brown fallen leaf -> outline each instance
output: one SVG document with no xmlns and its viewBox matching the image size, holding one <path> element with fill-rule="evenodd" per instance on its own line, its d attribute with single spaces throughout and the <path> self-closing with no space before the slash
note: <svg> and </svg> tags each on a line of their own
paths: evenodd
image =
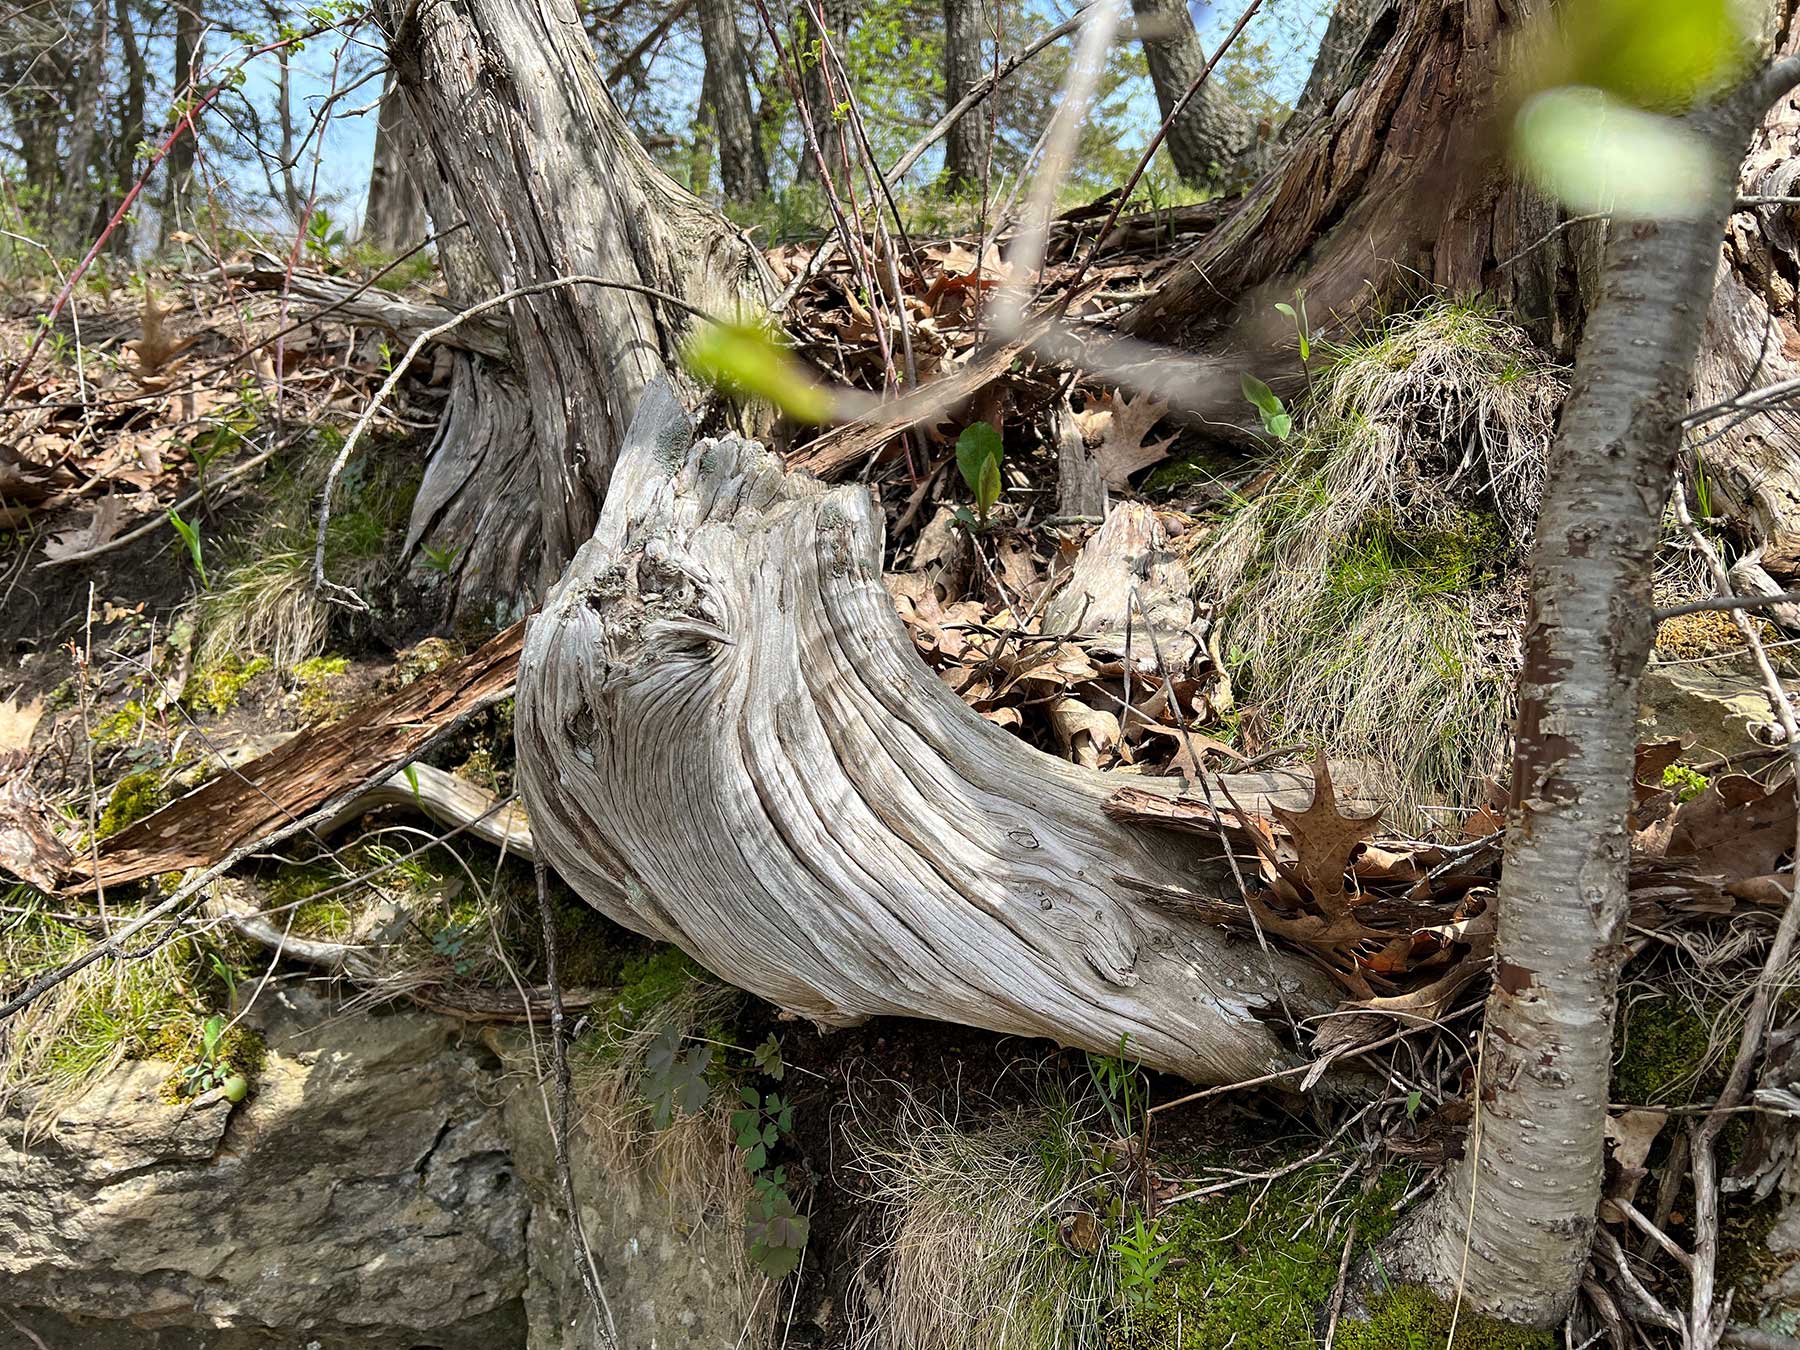
<svg viewBox="0 0 1800 1350">
<path fill-rule="evenodd" d="M 1149 441 L 1149 433 L 1168 411 L 1168 403 L 1143 393 L 1135 401 L 1122 392 L 1091 402 L 1085 410 L 1072 416 L 1092 451 L 1107 489 L 1119 491 L 1127 489 L 1131 475 L 1166 458 L 1175 436 Z"/>
<path fill-rule="evenodd" d="M 117 496 L 109 495 L 99 499 L 93 511 L 82 525 L 59 532 L 46 540 L 43 554 L 45 561 L 58 561 L 78 555 L 106 543 L 116 536 L 120 527 L 121 501 Z"/>
<path fill-rule="evenodd" d="M 16 697 L 0 702 L 0 754 L 11 751 L 27 749 L 43 712 L 42 697 L 36 697 L 23 704 Z"/>
</svg>

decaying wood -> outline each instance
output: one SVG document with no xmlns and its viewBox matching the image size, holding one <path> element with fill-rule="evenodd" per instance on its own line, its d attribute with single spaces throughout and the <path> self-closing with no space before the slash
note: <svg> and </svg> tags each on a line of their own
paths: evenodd
<svg viewBox="0 0 1800 1350">
<path fill-rule="evenodd" d="M 1276 981 L 1299 1012 L 1328 1007 L 1331 994 L 1314 969 L 1148 904 L 1117 876 L 1158 886 L 1219 886 L 1220 873 L 1189 840 L 1124 829 L 1100 810 L 1117 780 L 1043 755 L 976 716 L 920 663 L 880 577 L 881 518 L 864 491 L 785 473 L 776 457 L 735 437 L 690 446 L 686 415 L 667 389 L 652 389 L 641 406 L 597 530 L 528 632 L 515 723 L 521 785 L 539 847 L 571 886 L 616 922 L 677 945 L 726 979 L 818 1022 L 841 1026 L 880 1014 L 923 1016 L 1109 1050 L 1203 1081 L 1250 1076 L 1294 1061 L 1264 1016 L 1278 1005 Z M 1281 788 L 1273 776 L 1244 775 L 1231 781 L 1237 799 L 1265 802 Z"/>
<path fill-rule="evenodd" d="M 393 694 L 367 700 L 338 722 L 296 737 L 269 754 L 222 774 L 101 843 L 97 874 L 91 860 L 77 860 L 59 890 L 78 893 L 93 889 L 97 881 L 108 887 L 187 868 L 206 867 L 333 819 L 343 806 L 421 755 L 465 718 L 504 697 L 513 685 L 524 626 L 515 624 L 468 657 Z"/>
</svg>

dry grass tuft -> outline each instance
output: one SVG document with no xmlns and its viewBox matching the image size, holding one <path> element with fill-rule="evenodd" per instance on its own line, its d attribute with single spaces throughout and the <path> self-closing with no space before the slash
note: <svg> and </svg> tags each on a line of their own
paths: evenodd
<svg viewBox="0 0 1800 1350">
<path fill-rule="evenodd" d="M 1273 485 L 1231 515 L 1197 557 L 1201 588 L 1219 604 L 1228 656 L 1249 698 L 1260 703 L 1283 741 L 1303 742 L 1358 764 L 1367 786 L 1393 804 L 1389 817 L 1418 829 L 1430 824 L 1427 805 L 1468 805 L 1503 763 L 1518 659 L 1516 622 L 1523 609 L 1519 574 L 1541 497 L 1544 459 L 1565 388 L 1565 375 L 1540 357 L 1522 332 L 1480 308 L 1436 302 L 1390 323 L 1362 342 L 1333 349 L 1303 406 L 1302 428 Z"/>
<path fill-rule="evenodd" d="M 1086 1129 L 1067 1108 L 1050 1108 L 1040 1114 L 1018 1113 L 969 1132 L 908 1094 L 900 1120 L 890 1129 L 866 1133 L 857 1146 L 857 1164 L 867 1181 L 881 1236 L 865 1250 L 858 1281 L 863 1296 L 852 1312 L 851 1346 L 856 1350 L 1037 1350 L 1095 1342 L 1113 1295 L 1107 1284 L 1108 1262 L 1070 1252 L 1057 1237 L 1060 1217 L 1083 1208 L 1098 1180 L 1088 1162 Z"/>
</svg>

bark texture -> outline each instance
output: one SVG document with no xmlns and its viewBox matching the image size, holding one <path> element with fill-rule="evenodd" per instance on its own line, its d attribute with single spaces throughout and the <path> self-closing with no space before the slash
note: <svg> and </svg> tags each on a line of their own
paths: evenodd
<svg viewBox="0 0 1800 1350">
<path fill-rule="evenodd" d="M 662 173 L 634 138 L 601 82 L 595 58 L 570 0 L 462 0 L 417 7 L 395 1 L 380 8 L 390 52 L 408 107 L 427 136 L 439 172 L 499 287 L 507 288 L 587 273 L 672 294 L 711 312 L 729 315 L 767 295 L 766 272 L 757 252 L 717 214 Z M 530 403 L 533 434 L 499 453 L 534 457 L 545 564 L 558 568 L 590 534 L 630 412 L 647 384 L 675 367 L 675 350 L 691 324 L 685 312 L 637 292 L 605 286 L 564 286 L 511 305 L 518 365 Z"/>
<path fill-rule="evenodd" d="M 1234 162 L 1253 148 L 1257 139 L 1254 119 L 1234 101 L 1221 82 L 1209 77 L 1170 125 L 1165 143 L 1180 178 L 1192 184 L 1210 184 L 1227 176 Z M 1134 12 L 1143 34 L 1142 45 L 1162 116 L 1166 119 L 1207 65 L 1207 56 L 1190 16 L 1186 0 L 1132 0 Z"/>
<path fill-rule="evenodd" d="M 1307 82 L 1282 133 L 1284 139 L 1306 129 L 1334 108 L 1364 78 L 1390 32 L 1398 0 L 1339 0 L 1334 7 Z"/>
<path fill-rule="evenodd" d="M 174 142 L 165 161 L 165 190 L 160 225 L 160 243 L 166 245 L 169 235 L 185 228 L 190 219 L 195 155 L 194 135 L 191 131 Z M 174 32 L 172 48 L 174 98 L 178 100 L 191 99 L 195 94 L 191 84 L 200 36 L 200 15 L 197 5 L 183 2 L 174 5 Z"/>
<path fill-rule="evenodd" d="M 706 68 L 704 104 L 717 138 L 721 182 L 726 196 L 736 202 L 751 202 L 767 192 L 769 186 L 767 166 L 760 140 L 758 122 L 750 91 L 748 67 L 738 26 L 735 0 L 699 0 L 699 29 Z"/>
<path fill-rule="evenodd" d="M 1513 793 L 1499 895 L 1495 977 L 1486 1012 L 1478 1078 L 1479 1112 L 1466 1153 L 1402 1242 L 1402 1265 L 1443 1289 L 1460 1286 L 1475 1309 L 1545 1327 L 1562 1321 L 1586 1263 L 1601 1193 L 1613 1019 L 1628 909 L 1629 817 L 1633 794 L 1638 688 L 1652 640 L 1651 572 L 1693 370 L 1740 162 L 1761 109 L 1757 99 L 1741 96 L 1694 119 L 1711 134 L 1722 165 L 1702 215 L 1688 222 L 1619 222 L 1610 234 L 1596 307 L 1589 318 L 1548 470 L 1531 567 L 1531 594 L 1512 771 Z"/>
<path fill-rule="evenodd" d="M 1797 284 L 1800 275 L 1800 208 L 1784 204 L 1740 207 L 1731 218 L 1707 322 L 1707 333 L 1695 372 L 1692 403 L 1699 408 L 1735 397 L 1747 389 L 1800 378 L 1800 323 L 1796 319 Z M 1695 451 L 1700 471 L 1712 494 L 1712 512 L 1745 519 L 1754 538 L 1787 542 L 1800 533 L 1800 414 L 1790 402 L 1742 419 L 1727 419 L 1701 427 Z M 1777 197 L 1800 194 L 1800 98 L 1790 93 L 1779 101 L 1755 136 L 1738 183 L 1746 195 Z M 1781 49 L 1784 55 L 1800 51 L 1799 24 L 1789 31 Z"/>
<path fill-rule="evenodd" d="M 1043 755 L 978 717 L 920 663 L 880 576 L 882 518 L 861 487 L 824 488 L 750 442 L 730 438 L 690 446 L 686 416 L 670 394 L 653 388 L 616 472 L 600 526 L 528 632 L 516 704 L 520 781 L 538 848 L 585 899 L 628 928 L 675 943 L 719 974 L 794 1012 L 837 1026 L 880 1014 L 925 1016 L 1113 1052 L 1127 1035 L 1131 1054 L 1154 1066 L 1211 1082 L 1264 1072 L 1293 1058 L 1267 1019 L 1280 1020 L 1276 981 L 1299 1016 L 1329 1005 L 1320 973 L 1287 954 L 1275 957 L 1140 900 L 1124 881 L 1190 886 L 1219 872 L 1181 837 L 1133 832 L 1110 822 L 1099 809 L 1116 780 Z M 1266 797 L 1276 780 L 1252 775 L 1233 781 L 1233 792 Z"/>
<path fill-rule="evenodd" d="M 388 255 L 401 253 L 420 243 L 426 236 L 426 214 L 424 190 L 414 170 L 423 157 L 424 148 L 391 72 L 386 77 L 377 125 L 362 236 L 364 240 Z"/>
<path fill-rule="evenodd" d="M 1431 287 L 1453 295 L 1487 294 L 1515 314 L 1547 349 L 1571 356 L 1599 269 L 1599 222 L 1565 228 L 1561 210 L 1534 191 L 1510 180 L 1492 154 L 1487 101 L 1504 43 L 1545 1 L 1506 5 L 1497 0 L 1398 0 L 1389 33 L 1353 94 L 1295 138 L 1283 159 L 1246 193 L 1223 222 L 1193 246 L 1165 285 L 1129 318 L 1129 331 L 1205 351 L 1255 352 L 1258 370 L 1272 369 L 1276 353 L 1291 348 L 1291 327 L 1272 307 L 1302 286 L 1317 326 L 1340 332 Z"/>
<path fill-rule="evenodd" d="M 988 36 L 986 8 L 982 0 L 943 0 L 945 28 L 944 50 L 945 106 L 954 107 L 983 77 Z M 987 124 L 982 116 L 970 114 L 960 119 L 946 134 L 943 185 L 947 191 L 961 191 L 981 183 L 988 152 Z"/>
</svg>

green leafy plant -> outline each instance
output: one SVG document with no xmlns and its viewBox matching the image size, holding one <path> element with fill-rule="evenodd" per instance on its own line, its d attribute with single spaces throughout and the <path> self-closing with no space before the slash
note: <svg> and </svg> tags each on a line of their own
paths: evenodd
<svg viewBox="0 0 1800 1350">
<path fill-rule="evenodd" d="M 1277 302 L 1275 309 L 1287 317 L 1296 325 L 1300 356 L 1303 364 L 1311 362 L 1312 344 L 1309 324 L 1305 306 L 1304 290 L 1297 290 L 1295 294 L 1295 305 L 1290 305 L 1284 302 Z"/>
<path fill-rule="evenodd" d="M 186 546 L 203 588 L 209 585 L 203 560 L 201 540 L 197 524 L 187 521 L 172 508 L 168 513 L 170 522 Z"/>
<path fill-rule="evenodd" d="M 345 244 L 346 236 L 342 228 L 334 228 L 328 213 L 322 209 L 316 209 L 308 216 L 304 245 L 307 256 L 316 264 L 329 262 L 333 254 Z"/>
<path fill-rule="evenodd" d="M 754 1086 L 745 1086 L 739 1091 L 743 1106 L 731 1113 L 731 1124 L 738 1147 L 744 1150 L 746 1167 L 754 1174 L 762 1172 L 767 1163 L 770 1149 L 776 1146 L 781 1137 L 791 1132 L 793 1105 L 774 1092 L 764 1095 Z"/>
<path fill-rule="evenodd" d="M 1264 432 L 1276 441 L 1286 441 L 1292 433 L 1293 425 L 1292 417 L 1280 397 L 1275 394 L 1266 383 L 1246 373 L 1240 383 L 1246 399 L 1258 410 Z"/>
<path fill-rule="evenodd" d="M 1155 1305 L 1158 1281 L 1169 1263 L 1172 1243 L 1160 1233 L 1158 1221 L 1146 1222 L 1141 1212 L 1135 1214 L 1132 1226 L 1124 1229 L 1114 1237 L 1111 1246 L 1117 1264 L 1119 1287 L 1127 1306 L 1134 1311 L 1145 1311 Z"/>
<path fill-rule="evenodd" d="M 786 1178 L 785 1168 L 777 1167 L 754 1178 L 755 1194 L 747 1215 L 746 1233 L 750 1260 L 764 1275 L 773 1280 L 781 1280 L 798 1268 L 809 1234 L 809 1218 L 798 1212 L 785 1188 Z"/>
<path fill-rule="evenodd" d="M 454 567 L 462 546 L 453 544 L 440 547 L 429 545 L 423 545 L 421 550 L 424 563 L 428 568 L 442 575 L 449 575 Z"/>
<path fill-rule="evenodd" d="M 974 495 L 980 526 L 987 526 L 990 511 L 1000 496 L 1002 485 L 1000 471 L 1004 453 L 1004 444 L 1000 434 L 989 422 L 981 421 L 967 426 L 960 435 L 956 445 L 956 459 L 959 472 Z"/>
<path fill-rule="evenodd" d="M 1105 1056 L 1089 1052 L 1086 1057 L 1091 1077 L 1108 1115 L 1115 1134 L 1121 1138 L 1128 1138 L 1136 1134 L 1138 1127 L 1136 1118 L 1142 1105 L 1141 1090 L 1143 1067 L 1127 1055 L 1129 1033 L 1121 1036 L 1117 1055 Z"/>
<path fill-rule="evenodd" d="M 712 1091 L 707 1075 L 713 1059 L 713 1048 L 704 1044 L 683 1052 L 681 1035 L 673 1028 L 667 1028 L 658 1035 L 646 1054 L 641 1090 L 653 1109 L 653 1118 L 657 1129 L 666 1128 L 678 1114 L 697 1114 L 705 1109 Z"/>
<path fill-rule="evenodd" d="M 188 1095 L 198 1095 L 220 1088 L 227 1100 L 235 1103 L 243 1100 L 248 1091 L 248 1083 L 221 1054 L 221 1043 L 225 1030 L 225 1018 L 214 1014 L 202 1025 L 202 1042 L 199 1059 L 182 1072 L 182 1091 Z"/>
<path fill-rule="evenodd" d="M 838 400 L 785 345 L 778 333 L 768 327 L 749 323 L 708 322 L 703 325 L 683 351 L 684 364 L 694 376 L 741 398 L 758 398 L 769 402 L 797 423 L 820 423 L 833 420 Z"/>
<path fill-rule="evenodd" d="M 464 956 L 464 945 L 469 932 L 468 925 L 452 921 L 434 932 L 431 940 L 434 954 L 451 962 L 454 972 L 458 975 L 464 975 L 472 968 L 473 962 Z"/>
</svg>

